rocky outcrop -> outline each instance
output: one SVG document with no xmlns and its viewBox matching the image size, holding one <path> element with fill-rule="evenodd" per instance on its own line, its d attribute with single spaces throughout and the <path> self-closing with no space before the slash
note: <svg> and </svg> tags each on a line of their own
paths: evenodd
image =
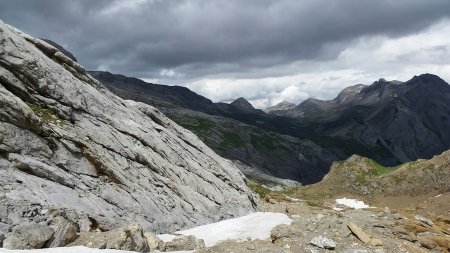
<svg viewBox="0 0 450 253">
<path fill-rule="evenodd" d="M 128 251 L 147 252 L 150 250 L 147 239 L 144 235 L 142 227 L 138 224 L 134 224 L 130 226 L 106 232 L 89 232 L 81 233 L 80 237 L 77 240 L 67 246 L 85 246 L 91 248 L 124 250 Z"/>
<path fill-rule="evenodd" d="M 154 233 L 146 232 L 144 235 L 147 241 L 148 246 L 150 251 L 154 251 L 159 249 L 160 243 L 162 246 L 163 241 L 157 237 Z"/>
<path fill-rule="evenodd" d="M 354 155 L 345 161 L 335 162 L 330 171 L 321 182 L 306 187 L 304 191 L 313 192 L 332 193 L 336 194 L 340 193 L 353 194 L 366 197 L 373 197 L 381 194 L 385 196 L 412 195 L 410 196 L 425 195 L 434 192 L 447 192 L 450 188 L 450 150 L 427 160 L 421 159 L 394 167 L 385 167 L 370 159 L 356 155 Z"/>
<path fill-rule="evenodd" d="M 198 239 L 194 236 L 191 235 L 187 236 L 183 235 L 175 238 L 172 241 L 168 242 L 163 242 L 160 246 L 160 250 L 169 252 L 172 251 L 184 251 L 200 249 L 205 248 L 205 244 L 203 240 L 199 239 Z"/>
<path fill-rule="evenodd" d="M 50 240 L 55 232 L 53 229 L 45 225 L 39 224 L 34 224 L 28 225 L 27 223 L 23 225 L 19 225 L 14 228 L 13 232 L 4 242 L 2 247 L 9 249 L 39 249 L 43 247 L 46 242 Z"/>
<path fill-rule="evenodd" d="M 183 228 L 246 214 L 254 209 L 255 201 L 254 196 L 246 186 L 243 174 L 229 161 L 218 156 L 195 136 L 167 118 L 155 108 L 145 104 L 123 100 L 114 95 L 96 80 L 87 74 L 81 66 L 44 41 L 29 36 L 0 21 L 0 116 L 0 230 L 7 223 L 7 236 L 17 225 L 27 222 L 38 223 L 43 221 L 52 222 L 50 211 L 70 213 L 70 217 L 51 224 L 53 234 L 39 241 L 38 246 L 55 237 L 49 244 L 54 247 L 72 236 L 74 222 L 81 231 L 97 230 L 106 231 L 136 222 L 140 223 L 146 231 L 168 232 Z"/>
<path fill-rule="evenodd" d="M 78 235 L 77 233 L 79 229 L 78 228 L 77 224 L 72 221 L 68 220 L 61 216 L 57 216 L 53 221 L 51 225 L 55 232 L 50 240 L 48 241 L 47 242 L 45 246 L 48 248 L 61 247 L 65 246 L 77 239 Z"/>
</svg>

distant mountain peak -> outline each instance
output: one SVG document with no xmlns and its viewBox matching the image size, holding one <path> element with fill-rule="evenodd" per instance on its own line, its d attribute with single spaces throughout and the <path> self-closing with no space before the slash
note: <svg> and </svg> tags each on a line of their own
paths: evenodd
<svg viewBox="0 0 450 253">
<path fill-rule="evenodd" d="M 357 85 L 350 86 L 343 89 L 334 100 L 339 103 L 345 102 L 352 97 L 361 92 L 367 85 L 359 84 L 355 84 Z"/>
<path fill-rule="evenodd" d="M 417 75 L 412 78 L 412 79 L 407 82 L 413 84 L 419 83 L 436 84 L 444 84 L 448 85 L 443 79 L 438 76 L 433 74 L 426 73 L 418 76 Z"/>
<path fill-rule="evenodd" d="M 249 101 L 242 97 L 241 97 L 237 99 L 230 104 L 231 105 L 238 108 L 242 110 L 247 110 L 245 111 L 252 110 L 250 111 L 256 110 Z"/>
<path fill-rule="evenodd" d="M 297 105 L 288 101 L 284 100 L 283 101 L 275 105 L 269 107 L 264 110 L 267 113 L 269 113 L 273 111 L 284 110 L 292 109 L 293 108 L 297 106 Z"/>
</svg>

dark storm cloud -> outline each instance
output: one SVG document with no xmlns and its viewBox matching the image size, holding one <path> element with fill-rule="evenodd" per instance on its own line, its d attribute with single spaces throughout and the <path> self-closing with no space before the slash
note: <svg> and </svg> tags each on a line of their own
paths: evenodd
<svg viewBox="0 0 450 253">
<path fill-rule="evenodd" d="M 169 83 L 185 83 L 205 78 L 261 78 L 296 74 L 299 69 L 283 67 L 300 60 L 307 60 L 314 66 L 321 62 L 332 61 L 344 50 L 352 46 L 352 40 L 378 35 L 393 38 L 418 33 L 450 15 L 450 0 L 306 0 L 302 1 L 272 0 L 256 0 L 252 1 L 232 0 L 121 0 L 112 1 L 100 0 L 0 0 L 0 18 L 32 35 L 51 39 L 66 47 L 89 69 L 104 69 L 137 77 L 163 80 Z M 276 89 L 284 89 L 278 84 Z"/>
<path fill-rule="evenodd" d="M 9 1 L 3 0 L 0 4 L 0 18 L 36 36 L 49 38 L 65 45 L 78 56 L 81 62 L 91 69 L 107 66 L 113 71 L 137 75 L 150 78 L 164 68 L 170 69 L 185 66 L 190 73 L 184 74 L 195 78 L 197 69 L 201 75 L 209 74 L 208 69 L 216 71 L 215 64 L 229 64 L 228 69 L 235 72 L 237 68 L 257 68 L 286 63 L 295 60 L 334 57 L 341 49 L 338 45 L 332 50 L 323 50 L 327 46 L 369 34 L 385 34 L 394 36 L 419 30 L 445 16 L 450 14 L 450 0 L 383 0 L 379 1 L 363 0 L 260 1 L 224 1 L 129 1 L 19 0 Z"/>
</svg>

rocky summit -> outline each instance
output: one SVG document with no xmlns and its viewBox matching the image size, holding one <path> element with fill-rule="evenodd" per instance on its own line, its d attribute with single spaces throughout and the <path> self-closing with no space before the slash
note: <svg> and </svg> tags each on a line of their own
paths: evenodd
<svg viewBox="0 0 450 253">
<path fill-rule="evenodd" d="M 145 231 L 166 232 L 247 214 L 255 208 L 256 198 L 247 187 L 243 174 L 229 161 L 218 156 L 192 133 L 177 125 L 152 106 L 132 101 L 123 100 L 110 92 L 99 82 L 86 73 L 83 67 L 43 40 L 34 38 L 0 21 L 0 236 L 6 235 L 5 245 L 18 248 L 38 248 L 47 245 L 62 246 L 74 239 L 74 234 L 81 231 L 107 231 L 128 226 L 133 222 L 139 223 Z M 142 232 L 139 227 L 129 231 Z M 26 242 L 24 238 L 35 238 Z"/>
</svg>

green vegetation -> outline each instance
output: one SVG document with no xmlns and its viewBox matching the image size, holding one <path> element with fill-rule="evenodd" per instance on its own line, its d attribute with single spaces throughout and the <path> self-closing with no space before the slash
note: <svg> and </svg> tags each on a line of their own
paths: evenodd
<svg viewBox="0 0 450 253">
<path fill-rule="evenodd" d="M 386 167 L 373 160 L 369 159 L 369 160 L 368 164 L 374 169 L 372 173 L 372 175 L 378 176 L 392 171 L 395 170 L 395 167 Z"/>
<path fill-rule="evenodd" d="M 326 148 L 335 147 L 344 150 L 349 155 L 357 154 L 366 157 L 382 157 L 387 158 L 392 157 L 392 153 L 386 148 L 378 141 L 376 146 L 368 146 L 356 140 L 352 139 L 347 139 L 340 137 L 335 136 L 335 137 L 320 135 L 314 134 L 316 135 L 311 135 L 309 139 L 313 141 L 323 147 L 328 147 Z"/>
<path fill-rule="evenodd" d="M 271 193 L 271 190 L 268 189 L 264 187 L 260 184 L 255 183 L 251 183 L 250 185 L 249 183 L 249 188 L 260 196 L 260 198 L 264 198 L 267 194 Z"/>
<path fill-rule="evenodd" d="M 254 133 L 250 133 L 251 141 L 252 145 L 256 147 L 261 146 L 262 146 L 269 149 L 273 149 L 275 148 L 274 139 L 270 136 L 264 133 L 260 133 L 256 134 Z"/>
<path fill-rule="evenodd" d="M 253 175 L 249 174 L 245 174 L 246 178 L 252 182 L 257 183 L 263 185 L 270 186 L 279 185 L 276 182 L 268 179 L 263 178 Z"/>
<path fill-rule="evenodd" d="M 179 124 L 185 128 L 192 131 L 193 132 L 197 133 L 200 132 L 206 132 L 210 130 L 214 127 L 215 127 L 215 123 L 212 121 L 206 119 L 198 118 L 193 121 L 189 122 L 181 122 L 181 120 L 178 121 Z"/>
<path fill-rule="evenodd" d="M 291 188 L 287 188 L 282 191 L 282 194 L 289 196 L 292 196 L 294 194 L 298 191 L 298 187 L 289 187 Z"/>
<path fill-rule="evenodd" d="M 403 180 L 402 179 L 399 175 L 392 175 L 391 177 L 394 181 L 395 183 L 399 183 Z"/>
<path fill-rule="evenodd" d="M 368 184 L 368 182 L 366 176 L 367 175 L 361 174 L 357 176 L 356 180 L 360 185 L 364 185 Z"/>
<path fill-rule="evenodd" d="M 305 203 L 310 207 L 320 207 L 320 205 L 314 201 L 310 200 L 306 200 Z"/>
<path fill-rule="evenodd" d="M 58 124 L 63 124 L 64 122 L 56 116 L 52 109 L 45 108 L 37 104 L 27 104 L 40 119 L 40 123 L 43 124 L 47 124 L 51 123 Z"/>
<path fill-rule="evenodd" d="M 244 146 L 245 144 L 245 142 L 237 133 L 229 131 L 222 131 L 222 134 L 223 138 L 219 148 L 223 149 L 232 148 L 240 148 Z"/>
</svg>

